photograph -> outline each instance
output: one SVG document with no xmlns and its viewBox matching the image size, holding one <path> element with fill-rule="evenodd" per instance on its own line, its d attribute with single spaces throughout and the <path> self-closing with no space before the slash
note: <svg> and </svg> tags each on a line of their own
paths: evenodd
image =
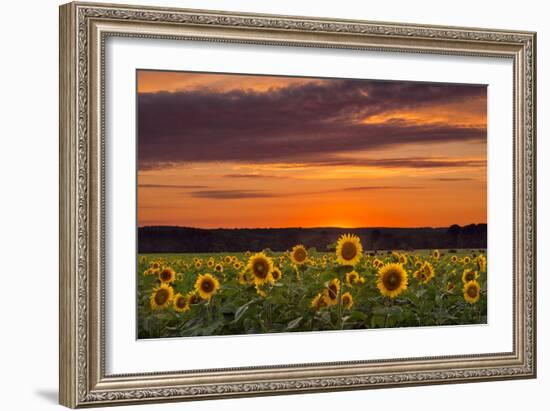
<svg viewBox="0 0 550 411">
<path fill-rule="evenodd" d="M 404 327 L 456 326 L 487 323 L 487 85 L 348 78 L 334 78 L 136 69 L 136 139 L 137 161 L 136 241 L 137 339 L 144 339 L 296 332 L 316 332 Z"/>
<path fill-rule="evenodd" d="M 451 14 L 426 6 L 422 11 L 380 3 L 387 13 L 356 3 L 325 8 L 241 5 L 218 11 L 214 4 L 119 5 L 76 1 L 59 6 L 55 51 L 12 43 L 36 58 L 14 65 L 31 80 L 59 92 L 30 117 L 13 124 L 33 127 L 41 145 L 47 120 L 58 128 L 58 151 L 40 157 L 58 162 L 58 191 L 33 181 L 43 173 L 29 171 L 30 184 L 19 185 L 39 199 L 36 189 L 59 194 L 58 219 L 39 218 L 58 226 L 58 249 L 47 253 L 60 261 L 57 291 L 34 286 L 42 295 L 55 297 L 59 318 L 48 329 L 60 331 L 54 342 L 58 360 L 58 403 L 71 408 L 160 403 L 245 398 L 257 409 L 289 395 L 320 393 L 325 408 L 339 407 L 344 395 L 358 395 L 378 407 L 384 398 L 377 390 L 406 387 L 395 403 L 408 408 L 427 387 L 452 407 L 447 386 L 471 396 L 461 384 L 538 378 L 537 295 L 537 235 L 537 147 L 537 42 L 545 27 L 541 13 L 532 14 L 532 7 L 500 10 L 507 18 L 496 18 L 491 4 L 476 4 L 479 14 L 466 7 Z M 59 84 L 26 72 L 53 57 L 59 63 Z M 540 383 L 523 381 L 529 395 L 500 401 L 522 409 L 524 398 L 537 398 Z M 499 395 L 487 395 L 487 384 L 477 384 L 480 404 L 490 408 Z M 9 82 L 27 107 L 28 95 L 20 91 L 21 82 Z M 21 220 L 6 214 L 22 234 Z M 295 395 L 290 404 L 309 396 Z"/>
</svg>

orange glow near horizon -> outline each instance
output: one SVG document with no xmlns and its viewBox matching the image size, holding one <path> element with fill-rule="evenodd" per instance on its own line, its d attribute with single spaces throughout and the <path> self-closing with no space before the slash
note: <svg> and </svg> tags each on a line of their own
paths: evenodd
<svg viewBox="0 0 550 411">
<path fill-rule="evenodd" d="M 399 141 L 370 147 L 330 152 L 327 156 L 315 153 L 292 159 L 279 158 L 254 160 L 247 157 L 224 160 L 208 157 L 208 150 L 217 150 L 216 145 L 205 145 L 205 157 L 195 161 L 167 161 L 159 166 L 138 168 L 138 226 L 165 225 L 204 228 L 365 227 L 439 227 L 487 222 L 487 196 L 486 141 L 464 141 L 448 138 L 454 126 L 487 129 L 486 95 L 468 100 L 413 104 L 403 107 L 394 107 L 372 114 L 353 114 L 353 124 L 386 127 L 400 126 L 400 134 L 409 127 L 437 126 L 443 131 L 432 132 L 435 138 L 423 140 L 413 133 Z M 219 94 L 243 91 L 257 98 L 282 90 L 332 80 L 262 76 L 152 71 L 139 71 L 137 88 L 139 94 L 165 92 L 170 93 L 191 91 Z M 166 138 L 159 133 L 159 144 L 165 144 Z M 274 124 L 285 120 L 274 115 Z M 266 142 L 279 141 L 272 137 L 266 137 Z M 282 140 L 292 148 L 292 140 Z M 319 125 L 319 133 L 323 134 L 324 126 Z M 186 133 L 185 121 L 180 133 Z M 371 138 L 366 131 L 364 139 Z M 218 114 L 212 109 L 211 117 Z"/>
</svg>

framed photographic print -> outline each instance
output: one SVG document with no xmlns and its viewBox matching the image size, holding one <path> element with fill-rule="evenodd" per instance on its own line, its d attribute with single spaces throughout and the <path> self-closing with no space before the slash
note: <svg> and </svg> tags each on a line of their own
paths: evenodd
<svg viewBox="0 0 550 411">
<path fill-rule="evenodd" d="M 433 384 L 536 377 L 535 226 L 535 33 L 509 31 L 82 3 L 70 3 L 60 7 L 60 403 L 72 407 Z"/>
</svg>

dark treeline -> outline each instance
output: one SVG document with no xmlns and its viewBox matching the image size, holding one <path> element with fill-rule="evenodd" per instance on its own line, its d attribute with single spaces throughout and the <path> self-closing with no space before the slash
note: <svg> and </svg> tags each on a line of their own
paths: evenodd
<svg viewBox="0 0 550 411">
<path fill-rule="evenodd" d="M 285 251 L 297 244 L 303 244 L 309 248 L 313 247 L 320 251 L 333 250 L 339 236 L 346 233 L 353 233 L 360 237 L 366 250 L 423 249 L 487 248 L 487 224 L 473 224 L 465 226 L 453 225 L 447 228 L 358 228 L 354 229 L 328 228 L 217 229 L 205 229 L 165 226 L 140 227 L 138 231 L 138 253 L 195 253 L 256 251 L 270 248 L 273 251 Z"/>
</svg>

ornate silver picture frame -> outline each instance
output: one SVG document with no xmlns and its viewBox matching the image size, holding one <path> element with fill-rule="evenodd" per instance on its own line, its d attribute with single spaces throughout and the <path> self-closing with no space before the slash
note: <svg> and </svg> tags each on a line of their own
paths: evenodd
<svg viewBox="0 0 550 411">
<path fill-rule="evenodd" d="M 536 378 L 536 33 L 530 32 L 324 19 L 314 18 L 85 3 L 76 2 L 60 6 L 60 403 L 70 408 L 151 402 L 176 401 L 361 389 L 527 378 Z M 339 362 L 329 356 L 321 363 L 233 367 L 229 368 L 128 374 L 107 374 L 105 365 L 106 333 L 105 297 L 106 289 L 105 209 L 109 207 L 105 193 L 105 107 L 106 89 L 105 72 L 107 39 L 119 37 L 246 44 L 269 46 L 326 48 L 435 55 L 470 56 L 507 59 L 513 63 L 513 169 L 513 249 L 501 251 L 513 253 L 513 274 L 512 351 L 500 352 Z"/>
</svg>

